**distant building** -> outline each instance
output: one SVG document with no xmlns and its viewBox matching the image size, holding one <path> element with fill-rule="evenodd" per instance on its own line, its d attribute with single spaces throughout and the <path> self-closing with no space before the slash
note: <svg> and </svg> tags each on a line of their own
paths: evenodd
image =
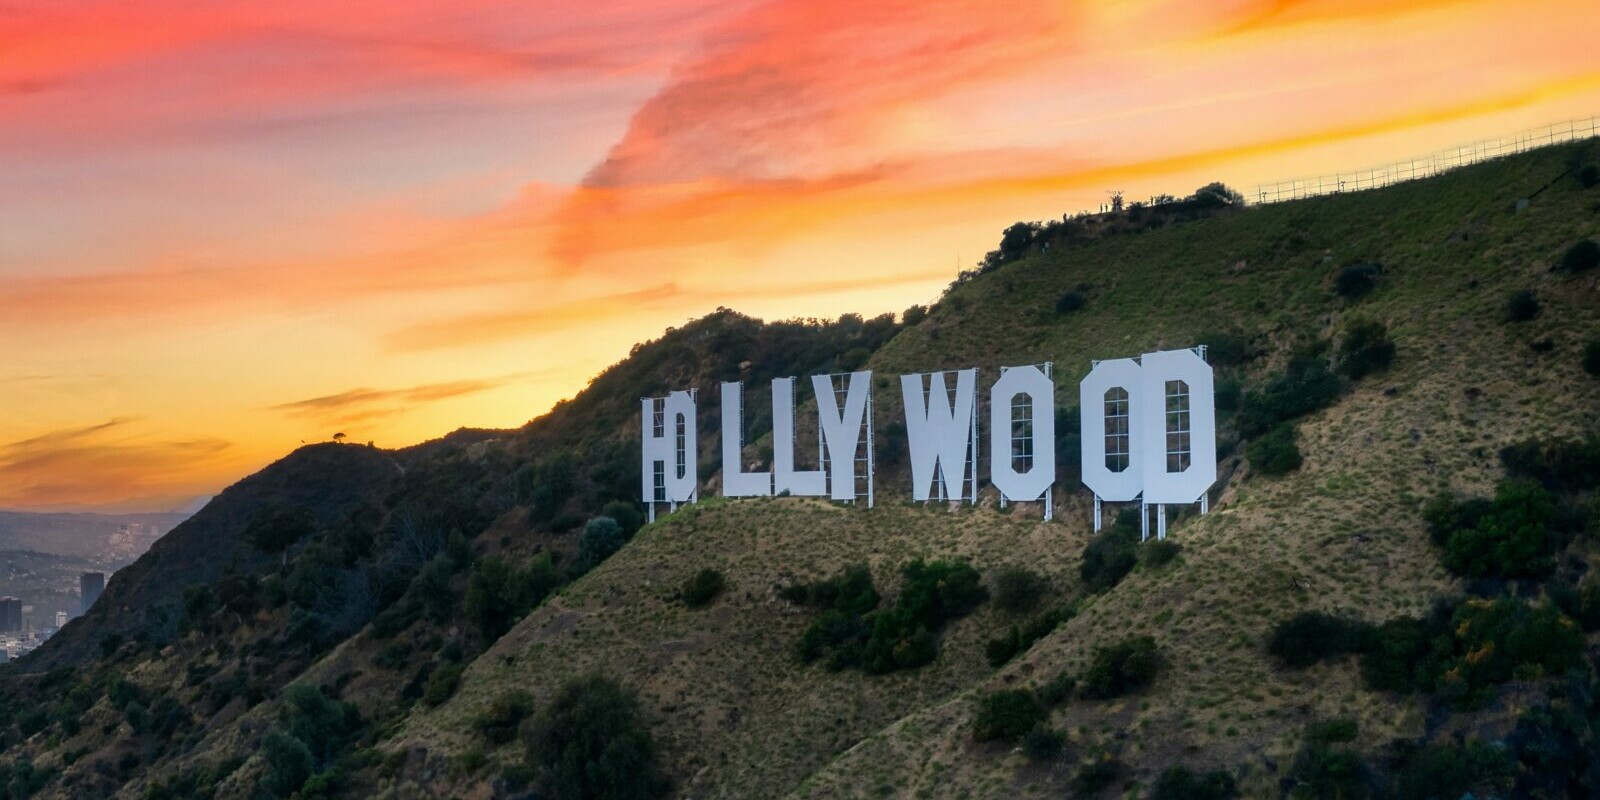
<svg viewBox="0 0 1600 800">
<path fill-rule="evenodd" d="M 20 632 L 23 626 L 22 621 L 22 603 L 20 599 L 15 597 L 0 598 L 0 631 L 9 632 Z"/>
<path fill-rule="evenodd" d="M 55 625 L 57 629 L 64 627 L 69 618 L 67 613 L 64 611 L 58 611 L 55 615 Z"/>
<path fill-rule="evenodd" d="M 105 583 L 105 574 L 100 572 L 83 572 L 80 577 L 81 612 L 87 613 L 104 590 Z"/>
</svg>

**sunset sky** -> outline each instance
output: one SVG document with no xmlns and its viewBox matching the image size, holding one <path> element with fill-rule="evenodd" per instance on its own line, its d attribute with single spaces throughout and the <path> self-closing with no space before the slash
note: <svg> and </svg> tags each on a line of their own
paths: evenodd
<svg viewBox="0 0 1600 800">
<path fill-rule="evenodd" d="M 990 0 L 663 0 L 237 2 L 0 0 L 0 467 L 0 508 L 156 510 L 185 507 L 300 445 L 342 431 L 354 440 L 404 446 L 465 426 L 516 427 L 573 393 L 637 342 L 723 305 L 765 318 L 883 313 L 934 299 L 959 268 L 972 266 L 1009 223 L 1098 207 L 1108 192 L 1186 194 L 1215 179 L 1249 192 L 1257 183 L 1359 168 L 1600 111 L 1600 3 L 1590 0 L 1447 2 L 1440 0 L 994 2 Z"/>
</svg>

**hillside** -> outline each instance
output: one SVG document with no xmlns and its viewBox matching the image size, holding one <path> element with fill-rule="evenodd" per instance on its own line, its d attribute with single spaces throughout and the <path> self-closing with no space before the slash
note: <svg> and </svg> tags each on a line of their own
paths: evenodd
<svg viewBox="0 0 1600 800">
<path fill-rule="evenodd" d="M 1583 370 L 1585 345 L 1600 336 L 1600 273 L 1556 270 L 1569 246 L 1600 233 L 1600 188 L 1585 188 L 1573 165 L 1600 162 L 1595 142 L 1530 153 L 1383 190 L 1202 215 L 1030 250 L 958 284 L 921 318 L 765 324 L 723 310 L 639 347 L 575 398 L 518 431 L 468 432 L 398 454 L 341 444 L 305 449 L 228 490 L 115 579 L 99 607 L 3 680 L 6 777 L 40 796 L 355 796 L 515 797 L 539 779 L 516 740 L 520 711 L 499 743 L 484 721 L 522 691 L 537 719 L 576 677 L 603 674 L 633 693 L 672 797 L 1144 797 L 1169 766 L 1226 771 L 1245 797 L 1310 796 L 1308 725 L 1353 721 L 1374 788 L 1397 739 L 1415 748 L 1476 738 L 1501 743 L 1557 687 L 1552 674 L 1522 669 L 1471 708 L 1431 693 L 1371 689 L 1355 656 L 1289 669 L 1266 647 L 1277 626 L 1302 610 L 1336 613 L 1367 624 L 1416 617 L 1465 592 L 1542 597 L 1581 580 L 1595 557 L 1593 489 L 1562 500 L 1578 517 L 1547 580 L 1469 582 L 1444 568 L 1423 511 L 1440 492 L 1488 497 L 1507 473 L 1499 452 L 1524 441 L 1594 434 L 1600 381 Z M 901 416 L 893 375 L 930 369 L 1054 362 L 1060 412 L 1068 420 L 1090 361 L 1206 342 L 1236 408 L 1225 417 L 1212 513 L 1178 517 L 1170 538 L 1182 548 L 1161 565 L 1148 547 L 1124 579 L 1088 585 L 1089 495 L 1064 474 L 1051 523 L 1030 503 L 1000 510 L 989 488 L 978 506 L 950 509 L 911 503 L 892 422 Z M 742 377 L 749 387 L 750 461 L 770 459 L 770 420 L 762 388 L 771 377 L 871 368 L 882 440 L 875 510 L 795 498 L 702 501 L 643 528 L 615 553 L 594 555 L 586 519 L 614 516 L 626 537 L 637 524 L 637 398 L 669 389 L 699 388 L 703 496 L 716 494 L 716 382 Z M 880 673 L 800 661 L 796 647 L 821 612 L 797 601 L 795 589 L 864 563 L 887 608 L 911 592 L 901 570 L 914 559 L 966 561 L 991 596 L 943 623 L 931 664 Z M 998 690 L 1042 690 L 1061 674 L 1086 684 L 1099 651 L 1147 634 L 1161 662 L 1151 685 L 1107 698 L 1082 690 L 1048 706 L 1039 730 L 1060 732 L 1056 748 L 974 739 L 979 708 Z M 1253 423 L 1276 381 L 1311 362 L 1342 363 L 1341 349 L 1365 321 L 1381 322 L 1395 348 L 1388 368 L 1340 380 L 1337 395 L 1289 421 L 1304 461 L 1280 476 L 1263 474 Z M 986 656 L 990 641 L 1056 607 L 1069 617 L 997 669 Z M 1001 610 L 999 575 L 1026 568 L 1047 583 L 1035 612 Z M 309 512 L 280 555 L 257 544 L 265 508 Z M 707 608 L 686 605 L 684 583 L 709 568 L 726 582 Z M 1335 284 L 1351 265 L 1375 265 L 1376 281 L 1364 296 L 1341 296 Z M 1538 299 L 1532 320 L 1508 321 L 1508 296 L 1529 289 Z M 123 646 L 100 646 L 108 634 L 138 630 Z M 1588 663 L 1569 680 L 1592 685 Z M 1057 306 L 1072 291 L 1082 307 Z"/>
</svg>

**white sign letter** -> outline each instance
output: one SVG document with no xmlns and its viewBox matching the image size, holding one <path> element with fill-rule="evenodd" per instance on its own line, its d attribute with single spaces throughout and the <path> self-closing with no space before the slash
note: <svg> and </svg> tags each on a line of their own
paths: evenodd
<svg viewBox="0 0 1600 800">
<path fill-rule="evenodd" d="M 820 470 L 798 471 L 794 465 L 795 423 L 794 418 L 794 378 L 779 378 L 772 381 L 774 470 L 774 492 L 779 493 L 787 492 L 793 496 L 822 496 L 827 494 L 825 473 Z"/>
<path fill-rule="evenodd" d="M 1080 384 L 1082 480 L 1100 499 L 1123 502 L 1135 499 L 1143 489 L 1143 474 L 1140 460 L 1143 428 L 1134 421 L 1142 388 L 1140 364 L 1132 359 L 1117 359 L 1098 362 Z"/>
<path fill-rule="evenodd" d="M 722 426 L 722 450 L 724 495 L 730 497 L 770 496 L 772 489 L 771 472 L 743 472 L 743 387 L 741 382 L 725 382 L 721 384 Z"/>
<path fill-rule="evenodd" d="M 840 409 L 831 376 L 821 375 L 812 377 L 813 387 L 817 398 L 819 419 L 827 454 L 831 498 L 835 500 L 853 500 L 856 495 L 856 453 L 860 447 L 871 380 L 871 371 L 851 372 L 847 377 L 844 407 Z"/>
<path fill-rule="evenodd" d="M 975 501 L 975 490 L 969 493 L 966 472 L 970 451 L 973 476 L 976 477 L 976 368 L 958 371 L 954 403 L 950 399 L 943 372 L 929 374 L 930 386 L 925 394 L 922 374 L 901 376 L 913 485 L 913 496 L 916 501 L 928 501 L 935 478 L 942 482 L 944 498 Z"/>
<path fill-rule="evenodd" d="M 693 500 L 697 484 L 697 441 L 695 400 L 689 391 L 674 391 L 665 398 L 643 398 L 642 403 L 642 480 L 643 498 L 646 503 L 665 502 L 676 504 Z"/>
<path fill-rule="evenodd" d="M 1144 354 L 1141 358 L 1141 453 L 1144 501 L 1149 504 L 1185 504 L 1197 502 L 1217 479 L 1213 370 L 1195 351 L 1184 349 Z"/>
<path fill-rule="evenodd" d="M 1001 377 L 991 387 L 991 481 L 1006 499 L 1016 501 L 1032 501 L 1044 498 L 1056 476 L 1053 383 L 1038 366 L 1003 368 Z M 1019 474 L 1015 463 L 1021 456 L 1027 469 Z M 1018 396 L 1026 397 L 1026 403 L 1018 408 L 1013 405 Z M 1025 439 L 1019 426 L 1029 423 Z M 1025 451 L 1017 446 L 1024 442 Z"/>
</svg>

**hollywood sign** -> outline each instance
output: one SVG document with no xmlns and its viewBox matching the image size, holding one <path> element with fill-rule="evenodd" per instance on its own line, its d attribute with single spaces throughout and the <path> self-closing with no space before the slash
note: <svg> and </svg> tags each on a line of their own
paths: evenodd
<svg viewBox="0 0 1600 800">
<path fill-rule="evenodd" d="M 1101 528 L 1102 502 L 1140 502 L 1143 511 L 1156 507 L 1156 536 L 1165 538 L 1165 505 L 1198 503 L 1206 511 L 1206 493 L 1216 479 L 1214 380 L 1201 348 L 1146 353 L 1142 357 L 1097 361 L 1080 384 L 1082 481 L 1094 494 L 1094 528 Z M 769 470 L 749 470 L 743 459 L 743 383 L 727 381 L 720 386 L 723 493 L 727 497 L 808 496 L 874 504 L 874 452 L 871 371 L 810 376 L 816 407 L 818 467 L 802 469 L 796 463 L 796 378 L 772 380 L 772 459 Z M 979 489 L 980 417 L 977 368 L 900 376 L 913 499 L 976 503 Z M 1004 367 L 988 391 L 989 483 L 997 489 L 1002 503 L 1042 501 L 1045 519 L 1051 519 L 1056 473 L 1055 389 L 1049 364 Z M 695 502 L 699 494 L 696 391 L 688 390 L 642 399 L 642 495 L 653 521 L 657 506 Z M 1149 513 L 1142 514 L 1145 536 L 1149 535 Z"/>
</svg>

